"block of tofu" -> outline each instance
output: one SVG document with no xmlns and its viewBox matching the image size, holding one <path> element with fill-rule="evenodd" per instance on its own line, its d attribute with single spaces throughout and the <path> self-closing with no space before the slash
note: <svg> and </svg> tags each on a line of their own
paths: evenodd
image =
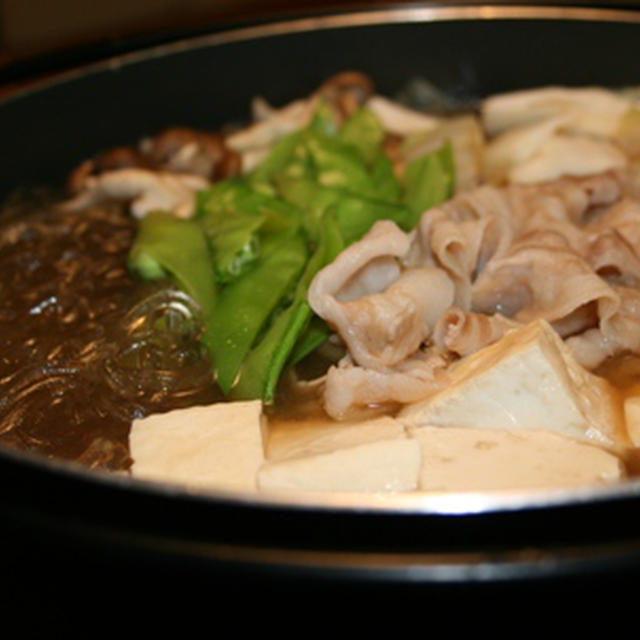
<svg viewBox="0 0 640 640">
<path fill-rule="evenodd" d="M 491 429 L 424 427 L 414 431 L 421 444 L 422 464 L 419 481 L 419 490 L 439 492 L 458 491 L 526 490 L 576 487 L 603 484 L 619 480 L 624 473 L 624 468 L 618 457 L 596 446 L 580 442 L 543 430 L 502 431 Z"/>
<path fill-rule="evenodd" d="M 129 439 L 131 455 L 133 459 L 132 474 L 136 477 L 212 489 L 252 491 L 256 489 L 256 472 L 264 460 L 262 404 L 257 401 L 220 403 L 207 406 L 199 406 L 152 415 L 133 422 Z"/>
<path fill-rule="evenodd" d="M 312 429 L 299 433 L 286 449 L 282 444 L 277 455 L 262 466 L 258 473 L 258 487 L 262 490 L 287 490 L 357 492 L 409 491 L 417 489 L 420 464 L 420 446 L 417 440 L 408 437 L 402 425 L 393 419 L 386 417 L 342 426 L 330 422 L 325 430 L 316 425 Z"/>
<path fill-rule="evenodd" d="M 265 431 L 267 435 L 265 446 L 266 456 L 269 461 L 288 458 L 301 457 L 332 452 L 338 449 L 360 445 L 381 440 L 387 440 L 406 437 L 406 430 L 402 423 L 389 416 L 380 416 L 362 420 L 342 421 L 330 420 L 324 415 L 305 419 L 281 419 L 270 416 Z"/>
<path fill-rule="evenodd" d="M 640 396 L 629 396 L 624 401 L 624 413 L 627 431 L 630 439 L 634 446 L 640 447 Z"/>
<path fill-rule="evenodd" d="M 397 417 L 407 426 L 427 426 L 509 429 L 544 429 L 613 448 L 628 446 L 628 442 L 616 393 L 606 380 L 590 373 L 578 364 L 564 343 L 546 321 L 538 320 L 520 328 L 511 330 L 499 341 L 462 360 L 451 372 L 450 383 L 444 390 L 420 402 L 403 409 Z"/>
</svg>

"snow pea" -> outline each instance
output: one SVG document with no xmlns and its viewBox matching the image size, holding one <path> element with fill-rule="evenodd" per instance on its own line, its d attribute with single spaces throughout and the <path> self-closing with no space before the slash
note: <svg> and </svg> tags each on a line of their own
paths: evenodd
<svg viewBox="0 0 640 640">
<path fill-rule="evenodd" d="M 306 130 L 303 129 L 292 133 L 280 140 L 271 150 L 267 156 L 247 177 L 248 184 L 253 190 L 266 195 L 276 195 L 276 190 L 272 184 L 272 180 L 274 176 L 282 172 L 291 160 L 292 154 L 303 138 Z"/>
<path fill-rule="evenodd" d="M 209 250 L 205 236 L 199 225 L 191 220 L 183 220 L 165 212 L 158 211 L 150 213 L 138 223 L 137 235 L 128 257 L 128 266 L 131 271 L 146 279 L 155 279 L 172 276 L 179 287 L 191 296 L 200 305 L 206 322 L 212 316 L 216 301 L 217 289 Z"/>
<path fill-rule="evenodd" d="M 349 144 L 345 144 L 339 139 L 325 136 L 309 134 L 305 141 L 305 146 L 315 169 L 315 179 L 321 186 L 336 188 L 363 196 L 372 196 L 376 189 L 375 185 L 357 149 Z"/>
<path fill-rule="evenodd" d="M 217 280 L 223 284 L 229 283 L 247 270 L 260 254 L 261 234 L 277 231 L 297 226 L 302 215 L 296 208 L 280 199 L 252 191 L 243 181 L 230 180 L 215 185 L 199 194 L 197 211 L 198 219 L 211 243 Z"/>
<path fill-rule="evenodd" d="M 455 181 L 452 144 L 448 142 L 438 150 L 420 157 L 408 165 L 404 173 L 403 180 L 405 191 L 404 199 L 410 211 L 409 225 L 412 227 L 416 225 L 424 211 L 446 200 L 452 196 Z"/>
<path fill-rule="evenodd" d="M 387 155 L 381 151 L 374 160 L 371 167 L 371 173 L 372 179 L 375 185 L 375 191 L 374 195 L 375 199 L 393 203 L 399 203 L 401 194 L 400 185 L 395 175 L 393 166 Z"/>
<path fill-rule="evenodd" d="M 251 351 L 242 365 L 230 395 L 236 399 L 261 398 L 267 404 L 271 404 L 274 400 L 277 384 L 283 369 L 308 326 L 313 314 L 306 300 L 308 288 L 315 274 L 333 259 L 345 246 L 335 217 L 328 213 L 323 217 L 320 238 L 315 252 L 309 260 L 301 277 L 296 285 L 292 303 L 278 315 L 258 345 Z"/>
<path fill-rule="evenodd" d="M 345 243 L 349 244 L 363 236 L 377 220 L 390 219 L 406 229 L 409 216 L 407 208 L 403 205 L 361 197 L 336 189 L 323 186 L 304 178 L 299 179 L 282 177 L 277 182 L 280 194 L 285 200 L 306 210 L 305 227 L 313 238 L 317 236 L 318 224 L 324 213 L 330 209 L 334 212 Z"/>
<path fill-rule="evenodd" d="M 368 165 L 372 165 L 379 156 L 385 136 L 385 132 L 380 121 L 370 109 L 364 107 L 355 111 L 340 129 L 338 136 L 342 141 L 351 145 L 358 150 L 364 162 Z"/>
<path fill-rule="evenodd" d="M 269 318 L 282 302 L 283 297 L 291 290 L 304 268 L 309 256 L 306 242 L 298 229 L 275 234 L 265 239 L 261 256 L 252 267 L 234 281 L 221 290 L 214 315 L 210 326 L 212 358 L 218 383 L 224 393 L 228 394 L 233 385 L 242 362 Z"/>
<path fill-rule="evenodd" d="M 318 316 L 313 316 L 305 330 L 298 339 L 291 353 L 287 362 L 287 366 L 294 366 L 304 359 L 319 347 L 324 344 L 331 334 L 328 324 Z"/>
</svg>

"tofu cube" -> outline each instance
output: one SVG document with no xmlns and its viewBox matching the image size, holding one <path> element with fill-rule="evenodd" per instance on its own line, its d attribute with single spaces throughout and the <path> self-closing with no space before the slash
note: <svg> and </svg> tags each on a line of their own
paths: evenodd
<svg viewBox="0 0 640 640">
<path fill-rule="evenodd" d="M 545 429 L 570 437 L 613 448 L 628 446 L 629 442 L 622 424 L 616 393 L 606 380 L 592 374 L 579 365 L 560 338 L 546 321 L 538 320 L 521 328 L 510 331 L 499 341 L 462 360 L 452 371 L 450 384 L 442 391 L 420 402 L 402 409 L 398 417 L 408 427 L 432 426 L 477 428 L 507 430 L 522 429 Z"/>
<path fill-rule="evenodd" d="M 320 424 L 297 437 L 286 449 L 282 444 L 277 456 L 263 465 L 258 473 L 258 487 L 262 490 L 293 490 L 327 492 L 389 492 L 409 491 L 417 489 L 420 466 L 420 446 L 417 440 L 408 438 L 402 425 L 393 419 L 385 417 L 376 420 L 342 426 L 326 422 L 324 430 Z"/>
<path fill-rule="evenodd" d="M 212 489 L 254 491 L 256 487 L 256 472 L 264 460 L 263 440 L 262 403 L 257 401 L 221 403 L 175 410 L 162 414 L 155 414 L 133 422 L 129 438 L 131 455 L 133 459 L 132 476 L 140 478 Z"/>
<path fill-rule="evenodd" d="M 596 446 L 576 441 L 542 430 L 503 431 L 483 429 L 424 427 L 413 431 L 421 443 L 422 461 L 419 483 L 420 490 L 434 492 L 506 490 L 527 490 L 576 487 L 604 484 L 618 480 L 624 475 L 624 468 L 618 457 Z"/>
</svg>

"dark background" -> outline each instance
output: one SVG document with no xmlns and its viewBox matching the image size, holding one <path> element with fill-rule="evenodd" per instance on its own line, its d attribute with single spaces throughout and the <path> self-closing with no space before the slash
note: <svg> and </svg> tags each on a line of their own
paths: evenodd
<svg viewBox="0 0 640 640">
<path fill-rule="evenodd" d="M 133 45 L 133 41 L 146 42 L 165 38 L 172 33 L 191 34 L 240 23 L 290 15 L 397 5 L 428 4 L 434 5 L 453 4 L 517 4 L 594 5 L 618 8 L 640 7 L 640 0 L 624 0 L 594 3 L 565 0 L 542 2 L 522 0 L 518 3 L 509 3 L 499 0 L 456 2 L 450 0 L 418 3 L 377 0 L 347 2 L 339 0 L 113 0 L 98 2 L 83 0 L 0 0 L 0 68 L 37 56 L 81 49 L 88 53 L 100 46 L 116 51 Z"/>
</svg>

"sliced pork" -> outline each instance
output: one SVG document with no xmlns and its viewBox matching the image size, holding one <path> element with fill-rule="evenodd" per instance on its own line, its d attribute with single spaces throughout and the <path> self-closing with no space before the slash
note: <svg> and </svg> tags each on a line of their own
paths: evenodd
<svg viewBox="0 0 640 640">
<path fill-rule="evenodd" d="M 464 357 L 500 339 L 506 332 L 540 317 L 548 321 L 572 350 L 580 364 L 589 369 L 599 366 L 607 357 L 629 351 L 640 354 L 640 291 L 635 288 L 640 278 L 639 231 L 640 203 L 632 196 L 624 172 L 610 171 L 582 178 L 563 178 L 538 185 L 481 186 L 423 213 L 416 230 L 408 235 L 391 222 L 378 222 L 364 239 L 345 250 L 336 260 L 317 275 L 310 288 L 309 303 L 343 339 L 350 358 L 326 374 L 325 409 L 337 419 L 362 406 L 411 402 L 435 392 L 446 377 L 446 363 Z"/>
</svg>

